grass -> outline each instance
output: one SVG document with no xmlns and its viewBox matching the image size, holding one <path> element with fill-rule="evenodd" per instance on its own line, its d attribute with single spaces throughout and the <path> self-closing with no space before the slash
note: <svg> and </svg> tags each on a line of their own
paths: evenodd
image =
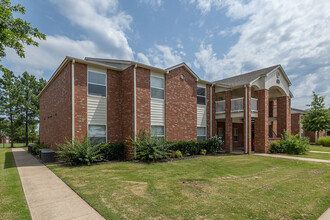
<svg viewBox="0 0 330 220">
<path fill-rule="evenodd" d="M 311 145 L 310 148 L 312 151 L 317 151 L 330 152 L 330 147 L 326 147 L 318 145 Z"/>
<path fill-rule="evenodd" d="M 23 147 L 25 147 L 25 143 L 14 143 L 14 148 Z M 0 148 L 3 148 L 3 146 L 6 148 L 10 148 L 11 144 L 9 143 L 7 143 L 3 145 L 3 143 L 1 143 L 0 146 Z"/>
<path fill-rule="evenodd" d="M 30 219 L 30 215 L 22 188 L 19 176 L 17 169 L 15 165 L 14 159 L 10 149 L 0 149 L 0 207 L 1 219 L 9 219 L 7 220 L 16 219 Z"/>
<path fill-rule="evenodd" d="M 146 164 L 130 162 L 125 162 L 92 166 L 72 167 L 67 167 L 55 164 L 47 166 L 61 178 L 81 196 L 107 219 L 207 219 L 216 219 L 220 218 L 231 219 L 316 219 L 330 205 L 330 164 L 316 163 L 292 160 L 241 155 L 239 156 L 209 156 L 167 163 Z"/>
<path fill-rule="evenodd" d="M 330 160 L 330 154 L 321 153 L 317 153 L 307 152 L 306 154 L 300 155 L 289 155 L 287 156 L 299 157 L 306 158 L 321 159 L 326 160 Z"/>
</svg>

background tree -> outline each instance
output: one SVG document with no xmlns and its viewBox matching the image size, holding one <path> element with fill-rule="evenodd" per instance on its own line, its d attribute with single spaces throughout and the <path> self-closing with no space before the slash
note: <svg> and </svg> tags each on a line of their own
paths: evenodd
<svg viewBox="0 0 330 220">
<path fill-rule="evenodd" d="M 11 71 L 4 69 L 3 70 L 3 75 L 0 79 L 0 112 L 6 116 L 9 119 L 10 123 L 11 146 L 12 148 L 13 146 L 14 128 L 14 121 L 17 117 L 19 110 L 19 92 L 20 94 L 19 84 L 16 76 Z"/>
<path fill-rule="evenodd" d="M 31 45 L 38 46 L 36 39 L 41 39 L 45 40 L 46 36 L 38 31 L 38 29 L 31 27 L 31 24 L 25 21 L 20 18 L 14 18 L 13 14 L 16 13 L 24 15 L 25 11 L 24 7 L 19 4 L 15 5 L 11 4 L 10 0 L 0 0 L 0 59 L 6 56 L 5 47 L 14 49 L 21 58 L 25 57 L 24 45 Z M 0 64 L 0 70 L 2 67 Z"/>
<path fill-rule="evenodd" d="M 308 107 L 309 105 L 308 113 L 304 116 L 302 121 L 303 129 L 307 131 L 310 131 L 317 132 L 317 140 L 319 137 L 319 132 L 323 130 L 327 130 L 330 129 L 330 116 L 329 109 L 325 108 L 324 98 L 326 98 L 324 96 L 320 96 L 313 91 L 313 98 L 311 104 L 307 105 Z"/>
<path fill-rule="evenodd" d="M 38 123 L 39 109 L 39 101 L 38 97 L 37 97 L 43 87 L 45 86 L 46 82 L 44 79 L 40 79 L 38 82 L 34 75 L 30 75 L 26 72 L 24 72 L 19 78 L 19 84 L 20 92 L 19 99 L 20 109 L 20 113 L 23 118 L 24 123 L 25 127 L 25 142 L 26 146 L 28 146 L 29 140 L 29 133 L 31 133 L 31 127 L 33 127 Z"/>
<path fill-rule="evenodd" d="M 0 139 L 7 137 L 9 133 L 9 126 L 10 128 L 9 124 L 8 120 L 7 120 L 4 118 L 0 118 Z M 3 141 L 3 146 L 4 148 L 4 144 L 5 144 Z"/>
</svg>

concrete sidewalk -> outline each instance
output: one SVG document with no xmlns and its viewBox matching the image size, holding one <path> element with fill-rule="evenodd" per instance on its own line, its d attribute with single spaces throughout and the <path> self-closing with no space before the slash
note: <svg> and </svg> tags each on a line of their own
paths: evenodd
<svg viewBox="0 0 330 220">
<path fill-rule="evenodd" d="M 269 157 L 280 158 L 291 159 L 304 161 L 315 162 L 330 163 L 330 160 L 319 159 L 309 158 L 298 157 L 282 155 L 283 154 L 273 154 L 259 153 L 255 153 L 252 155 L 263 156 Z"/>
<path fill-rule="evenodd" d="M 105 219 L 97 212 L 50 170 L 30 154 L 21 148 L 14 148 L 12 150 L 20 177 L 23 189 L 25 195 L 32 219 L 34 220 L 63 219 Z"/>
<path fill-rule="evenodd" d="M 330 207 L 317 219 L 320 220 L 329 220 L 330 218 Z"/>
<path fill-rule="evenodd" d="M 317 153 L 330 154 L 330 152 L 316 151 L 308 151 L 312 153 Z"/>
</svg>

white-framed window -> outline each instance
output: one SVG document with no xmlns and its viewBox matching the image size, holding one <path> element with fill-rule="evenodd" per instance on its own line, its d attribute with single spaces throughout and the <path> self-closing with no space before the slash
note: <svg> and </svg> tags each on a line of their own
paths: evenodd
<svg viewBox="0 0 330 220">
<path fill-rule="evenodd" d="M 197 127 L 197 141 L 206 140 L 206 127 Z"/>
<path fill-rule="evenodd" d="M 88 95 L 99 96 L 107 97 L 106 96 L 106 74 L 104 74 L 92 71 L 88 71 Z"/>
<path fill-rule="evenodd" d="M 202 105 L 206 105 L 206 88 L 201 87 L 197 87 L 197 104 Z"/>
<path fill-rule="evenodd" d="M 106 143 L 106 125 L 97 125 L 91 124 L 89 125 L 88 126 L 88 137 L 92 145 L 95 144 L 102 143 Z"/>
<path fill-rule="evenodd" d="M 164 126 L 160 125 L 151 125 L 151 133 L 152 135 L 157 137 L 164 138 L 165 136 L 165 130 Z"/>
<path fill-rule="evenodd" d="M 164 86 L 164 79 L 159 77 L 151 76 L 150 80 L 151 92 L 151 98 L 164 99 L 165 95 Z"/>
<path fill-rule="evenodd" d="M 238 137 L 239 139 L 238 134 L 238 128 L 234 128 L 234 141 L 237 142 L 238 142 Z"/>
</svg>

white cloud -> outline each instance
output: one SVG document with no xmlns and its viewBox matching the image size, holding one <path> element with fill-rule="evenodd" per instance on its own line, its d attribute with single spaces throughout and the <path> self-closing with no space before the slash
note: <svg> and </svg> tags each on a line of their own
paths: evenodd
<svg viewBox="0 0 330 220">
<path fill-rule="evenodd" d="M 94 57 L 96 56 L 105 57 L 110 55 L 105 53 L 100 53 L 100 52 L 97 46 L 94 42 L 87 40 L 73 40 L 67 37 L 63 36 L 48 36 L 46 41 L 39 41 L 39 47 L 29 46 L 25 48 L 26 57 L 27 58 L 23 59 L 16 55 L 15 51 L 11 49 L 7 50 L 7 55 L 4 60 L 5 66 L 9 68 L 17 74 L 21 74 L 22 72 L 26 71 L 39 77 L 46 71 L 54 72 L 61 62 L 66 56 L 71 56 L 79 58 L 84 58 L 85 56 L 89 56 Z"/>
<path fill-rule="evenodd" d="M 182 57 L 186 55 L 185 54 L 182 50 L 177 50 L 172 48 L 172 47 L 164 45 L 160 45 L 156 44 L 154 48 L 150 48 L 148 51 L 147 57 L 148 57 L 152 64 L 158 67 L 163 68 L 167 68 L 182 62 Z"/>
<path fill-rule="evenodd" d="M 140 62 L 147 65 L 151 65 L 150 64 L 148 57 L 144 54 L 142 53 L 138 53 L 137 55 L 137 59 L 139 63 Z"/>
<path fill-rule="evenodd" d="M 289 75 L 297 75 L 292 81 L 292 92 L 297 98 L 293 99 L 293 106 L 303 107 L 309 99 L 302 98 L 312 94 L 313 88 L 322 95 L 326 95 L 329 90 L 327 85 L 321 82 L 329 75 L 330 59 L 330 37 L 329 33 L 330 27 L 328 8 L 330 8 L 330 1 L 324 1 L 320 2 L 295 0 L 287 1 L 274 1 L 252 0 L 247 3 L 237 0 L 223 2 L 227 10 L 226 15 L 232 19 L 242 19 L 239 26 L 233 27 L 233 33 L 239 34 L 239 39 L 229 50 L 226 54 L 216 54 L 217 49 L 210 44 L 206 43 L 201 43 L 200 50 L 194 54 L 196 58 L 194 62 L 195 66 L 204 70 L 206 79 L 219 79 L 252 70 L 277 64 L 281 64 Z M 226 32 L 231 33 L 227 29 Z"/>
<path fill-rule="evenodd" d="M 223 7 L 224 1 L 222 0 L 190 0 L 190 4 L 196 4 L 196 7 L 204 14 L 208 13 L 211 9 L 211 8 L 215 8 L 218 9 L 222 7 Z"/>
<path fill-rule="evenodd" d="M 160 7 L 162 5 L 163 1 L 161 0 L 140 0 L 140 3 L 148 4 L 155 8 Z"/>
</svg>

